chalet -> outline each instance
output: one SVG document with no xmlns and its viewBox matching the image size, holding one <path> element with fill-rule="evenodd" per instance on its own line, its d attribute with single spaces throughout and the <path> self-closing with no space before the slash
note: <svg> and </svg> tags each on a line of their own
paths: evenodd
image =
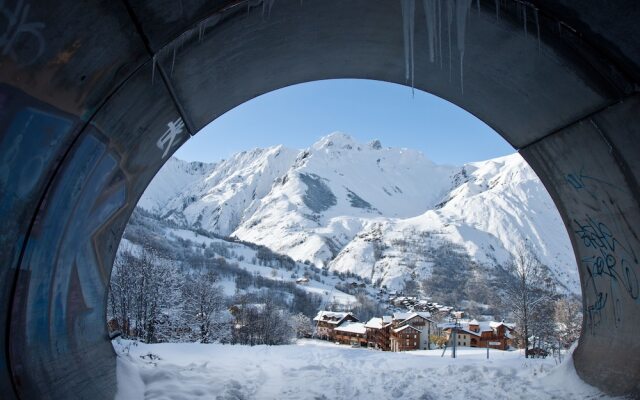
<svg viewBox="0 0 640 400">
<path fill-rule="evenodd" d="M 368 347 L 385 351 L 390 351 L 390 334 L 392 322 L 392 316 L 384 316 L 381 318 L 375 317 L 370 319 L 365 325 L 366 330 Z"/>
<path fill-rule="evenodd" d="M 367 347 L 367 331 L 364 323 L 347 321 L 341 324 L 333 329 L 334 333 L 333 340 L 341 344 L 348 344 L 354 346 Z"/>
<path fill-rule="evenodd" d="M 391 351 L 407 351 L 420 349 L 420 341 L 421 331 L 410 325 L 405 325 L 391 330 L 390 341 L 390 347 Z"/>
<path fill-rule="evenodd" d="M 473 347 L 480 347 L 484 348 L 488 347 L 496 349 L 505 350 L 511 345 L 512 333 L 514 326 L 503 322 L 489 321 L 478 321 L 474 319 L 470 321 L 460 321 L 458 326 L 457 345 Z M 455 323 L 445 323 L 439 325 L 443 330 L 448 341 L 455 327 Z"/>
<path fill-rule="evenodd" d="M 392 318 L 392 324 L 395 329 L 404 326 L 409 325 L 415 328 L 421 332 L 419 343 L 419 349 L 429 349 L 429 337 L 432 333 L 435 334 L 437 330 L 437 323 L 429 318 L 431 316 L 429 312 L 413 312 L 411 313 L 395 313 Z"/>
<path fill-rule="evenodd" d="M 321 339 L 326 340 L 334 340 L 334 329 L 345 322 L 358 322 L 358 320 L 351 312 L 342 312 L 320 311 L 313 320 L 316 324 L 316 336 Z"/>
</svg>

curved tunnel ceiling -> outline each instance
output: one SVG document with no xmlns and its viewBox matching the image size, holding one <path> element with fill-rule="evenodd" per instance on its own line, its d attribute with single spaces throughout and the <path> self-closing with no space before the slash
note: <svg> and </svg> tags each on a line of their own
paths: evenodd
<svg viewBox="0 0 640 400">
<path fill-rule="evenodd" d="M 554 198 L 572 239 L 581 278 L 585 316 L 583 334 L 573 360 L 582 379 L 610 393 L 640 396 L 640 345 L 635 336 L 640 317 L 639 285 L 640 161 L 640 100 L 637 93 L 640 74 L 640 9 L 634 0 L 602 1 L 541 0 L 528 3 L 512 0 L 450 1 L 326 0 L 158 1 L 32 2 L 2 2 L 0 73 L 0 210 L 4 223 L 0 239 L 0 316 L 7 327 L 0 335 L 0 392 L 11 398 L 111 398 L 115 391 L 115 358 L 105 326 L 106 290 L 115 253 L 129 216 L 150 180 L 170 155 L 194 133 L 224 112 L 258 95 L 296 83 L 329 78 L 365 78 L 407 84 L 407 64 L 415 86 L 461 106 L 490 125 L 523 154 Z M 405 44 L 409 50 L 413 38 L 413 56 L 406 61 Z M 404 34 L 414 21 L 415 34 Z"/>
</svg>

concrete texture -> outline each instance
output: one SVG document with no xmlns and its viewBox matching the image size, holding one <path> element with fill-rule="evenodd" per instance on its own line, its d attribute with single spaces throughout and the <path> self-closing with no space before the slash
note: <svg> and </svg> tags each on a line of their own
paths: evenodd
<svg viewBox="0 0 640 400">
<path fill-rule="evenodd" d="M 0 237 L 0 317 L 5 328 L 0 335 L 0 392 L 3 398 L 112 398 L 115 391 L 115 358 L 108 339 L 105 321 L 107 285 L 117 245 L 132 209 L 152 177 L 177 147 L 210 121 L 256 95 L 297 83 L 328 78 L 366 78 L 406 84 L 401 2 L 384 0 L 276 0 L 269 14 L 260 0 L 159 2 L 150 0 L 67 2 L 22 0 L 1 3 L 0 33 L 0 214 L 4 222 Z M 463 42 L 454 17 L 450 57 L 446 2 L 441 2 L 436 58 L 430 63 L 423 2 L 417 1 L 415 21 L 415 87 L 438 95 L 474 113 L 521 150 L 553 196 L 572 238 L 581 276 L 585 309 L 584 332 L 574 358 L 579 375 L 586 381 L 610 393 L 640 397 L 640 350 L 634 330 L 640 325 L 639 276 L 640 172 L 640 102 L 637 95 L 640 78 L 640 10 L 635 1 L 535 1 L 529 5 L 510 0 L 498 2 L 482 0 L 468 9 Z M 462 0 L 454 1 L 454 13 Z"/>
</svg>

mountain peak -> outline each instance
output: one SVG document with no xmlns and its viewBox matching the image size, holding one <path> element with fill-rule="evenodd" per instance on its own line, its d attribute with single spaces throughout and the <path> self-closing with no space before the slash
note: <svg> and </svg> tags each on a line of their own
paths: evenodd
<svg viewBox="0 0 640 400">
<path fill-rule="evenodd" d="M 323 137 L 313 144 L 312 148 L 320 150 L 321 149 L 327 149 L 331 148 L 338 149 L 350 149 L 358 147 L 359 143 L 356 141 L 349 135 L 342 132 L 337 131 L 329 134 Z"/>
</svg>

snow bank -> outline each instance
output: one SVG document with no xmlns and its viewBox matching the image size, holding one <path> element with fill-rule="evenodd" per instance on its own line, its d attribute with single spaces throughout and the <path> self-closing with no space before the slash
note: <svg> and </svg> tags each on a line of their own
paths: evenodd
<svg viewBox="0 0 640 400">
<path fill-rule="evenodd" d="M 521 352 L 508 352 L 491 350 L 490 359 L 486 360 L 486 349 L 458 348 L 458 358 L 452 360 L 449 353 L 442 357 L 442 350 L 393 353 L 339 346 L 328 342 L 301 339 L 296 345 L 278 346 L 238 346 L 214 344 L 164 344 L 132 346 L 128 355 L 139 371 L 147 399 L 185 399 L 190 398 L 247 399 L 393 399 L 402 397 L 409 399 L 554 399 L 609 398 L 578 379 L 569 356 L 567 362 L 556 367 L 553 359 L 524 359 Z M 136 390 L 132 395 L 139 393 L 139 381 L 132 381 L 133 374 L 128 374 L 118 386 L 133 385 Z M 116 348 L 122 348 L 122 344 L 115 344 Z"/>
</svg>

